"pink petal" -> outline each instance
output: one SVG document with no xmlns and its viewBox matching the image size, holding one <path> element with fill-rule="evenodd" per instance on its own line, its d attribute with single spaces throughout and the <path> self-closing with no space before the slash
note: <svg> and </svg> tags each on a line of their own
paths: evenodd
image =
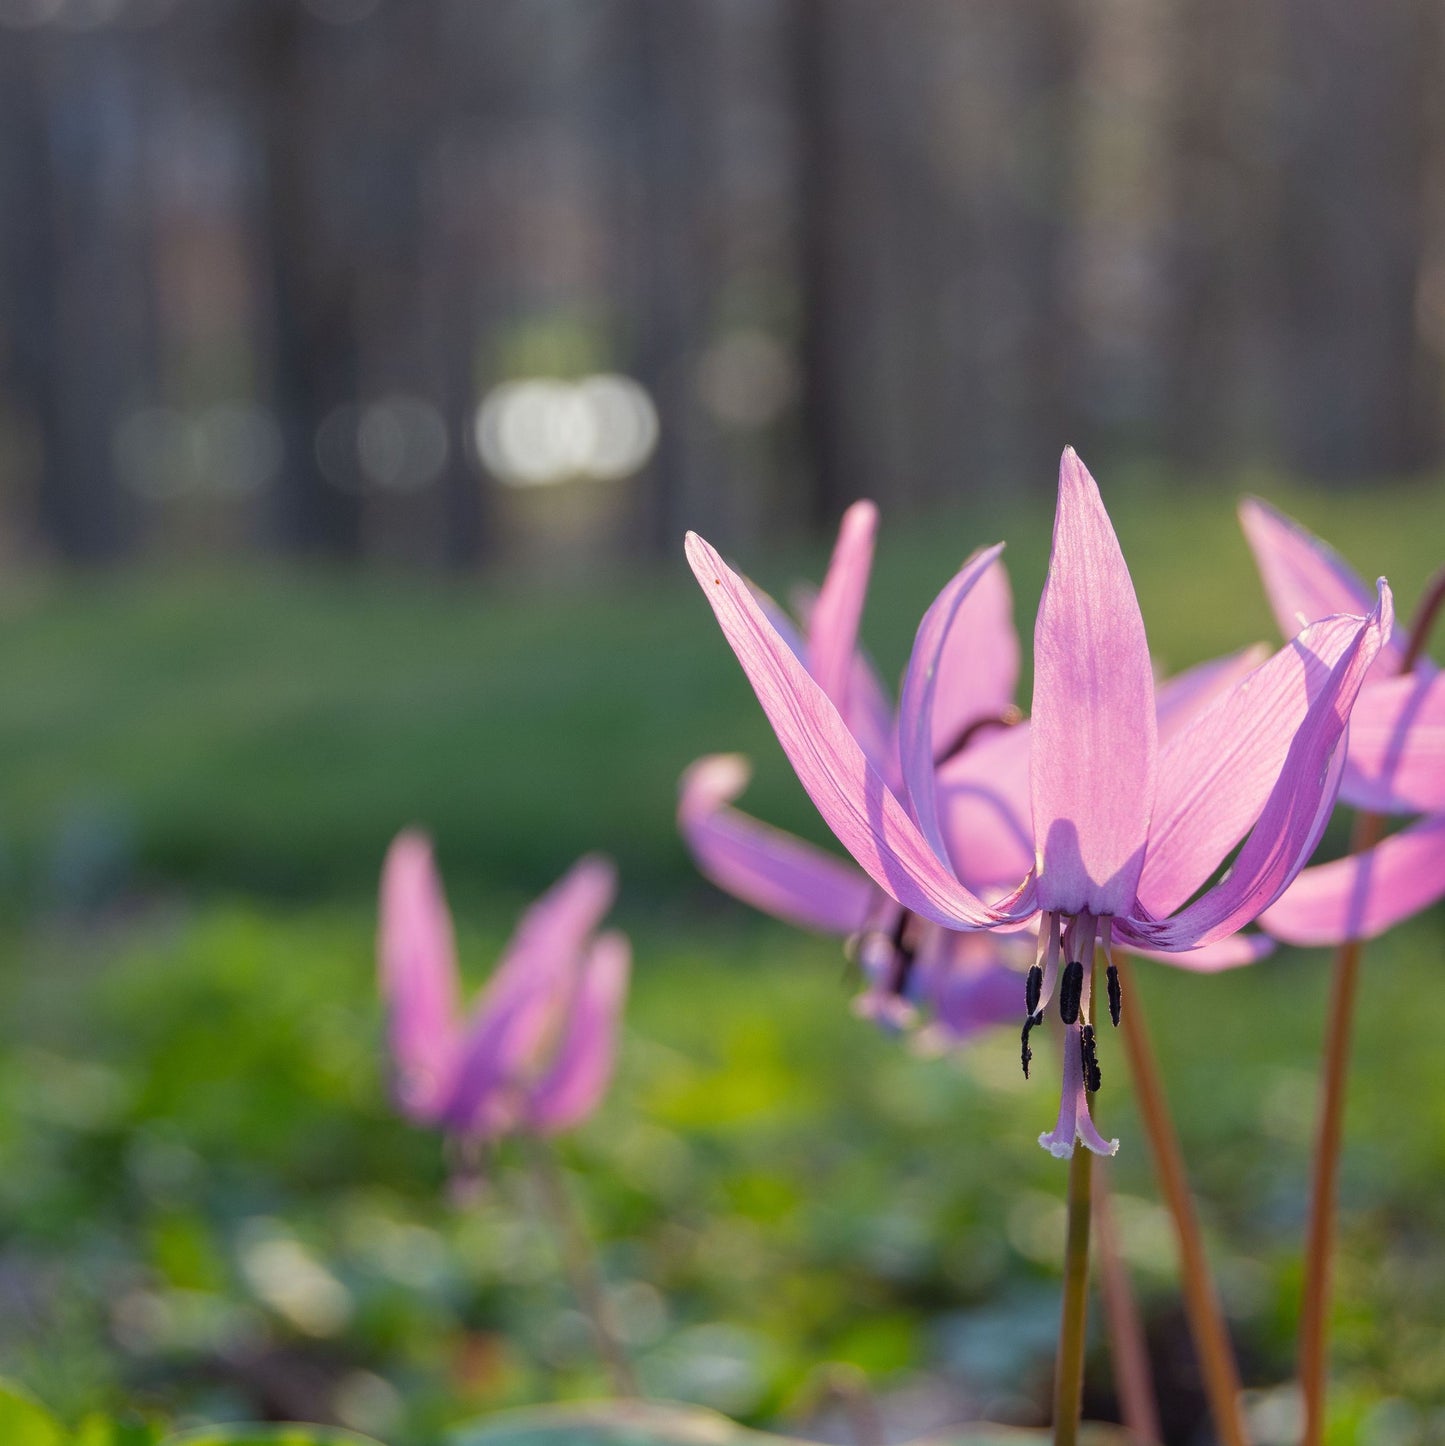
<svg viewBox="0 0 1445 1446">
<path fill-rule="evenodd" d="M 745 758 L 734 754 L 708 756 L 696 762 L 682 775 L 678 813 L 679 827 L 701 871 L 717 886 L 766 913 L 802 927 L 847 937 L 861 928 L 877 892 L 857 869 L 801 840 L 751 818 L 728 806 L 746 787 L 751 771 Z"/>
<path fill-rule="evenodd" d="M 1238 933 L 1214 943 L 1186 951 L 1164 952 L 1129 946 L 1127 952 L 1169 965 L 1201 973 L 1215 973 L 1257 962 L 1273 953 L 1273 942 L 1267 935 Z"/>
<path fill-rule="evenodd" d="M 980 892 L 1009 886 L 1033 866 L 1034 852 L 1029 788 L 1031 728 L 1027 720 L 1010 727 L 984 731 L 965 750 L 941 764 L 937 774 L 940 826 L 956 875 L 970 888 Z"/>
<path fill-rule="evenodd" d="M 1198 713 L 1162 752 L 1148 854 L 1139 885 L 1139 900 L 1154 916 L 1163 917 L 1183 905 L 1209 877 L 1257 819 L 1277 781 L 1292 742 L 1307 713 L 1329 683 L 1333 667 L 1358 639 L 1360 619 L 1344 617 L 1317 622 Z"/>
<path fill-rule="evenodd" d="M 1089 1110 L 1083 1076 L 1081 1052 L 1081 1025 L 1076 1023 L 1065 1028 L 1063 1035 L 1064 1062 L 1060 1112 L 1054 1131 L 1039 1135 L 1039 1144 L 1057 1158 L 1068 1158 L 1072 1156 L 1077 1140 L 1098 1155 L 1111 1156 L 1118 1152 L 1119 1140 L 1104 1140 L 1094 1125 Z"/>
<path fill-rule="evenodd" d="M 1378 605 L 1370 617 L 1359 622 L 1357 635 L 1332 668 L 1328 679 L 1315 697 L 1291 743 L 1284 764 L 1257 821 L 1226 879 L 1163 924 L 1137 920 L 1121 921 L 1115 937 L 1148 948 L 1174 949 L 1215 942 L 1245 926 L 1278 898 L 1307 861 L 1322 832 L 1337 789 L 1343 754 L 1336 754 L 1358 692 L 1393 623 L 1392 600 L 1388 586 L 1380 580 Z"/>
<path fill-rule="evenodd" d="M 925 963 L 919 992 L 931 1007 L 939 1029 L 953 1044 L 964 1041 L 992 1026 L 1022 1023 L 1025 974 L 1034 957 L 1032 943 L 989 932 L 963 933 L 947 933 L 939 958 Z"/>
<path fill-rule="evenodd" d="M 1351 716 L 1347 765 L 1340 795 L 1356 806 L 1382 812 L 1433 812 L 1445 809 L 1445 672 L 1371 680 L 1362 691 Z"/>
<path fill-rule="evenodd" d="M 1036 623 L 1031 777 L 1034 833 L 1039 860 L 1038 899 L 1041 908 L 1067 913 L 1122 914 L 1132 907 L 1143 858 L 1154 794 L 1157 731 L 1152 671 L 1143 622 L 1131 580 L 1096 485 L 1071 448 L 1062 457 L 1052 555 Z"/>
<path fill-rule="evenodd" d="M 591 947 L 579 979 L 564 1032 L 548 1072 L 530 1090 L 527 1111 L 527 1126 L 538 1133 L 553 1134 L 578 1124 L 597 1108 L 612 1078 L 622 1009 L 627 991 L 631 957 L 627 937 L 614 931 L 601 935 Z"/>
<path fill-rule="evenodd" d="M 459 1060 L 445 1114 L 447 1125 L 458 1133 L 484 1136 L 512 1128 L 522 1104 L 520 1088 L 565 1009 L 591 935 L 611 905 L 616 892 L 616 872 L 608 859 L 587 855 L 525 913 L 475 1009 L 458 1052 Z"/>
<path fill-rule="evenodd" d="M 939 858 L 949 857 L 939 829 L 936 791 L 933 706 L 939 683 L 941 656 L 947 637 L 970 593 L 1002 551 L 1002 543 L 975 553 L 953 579 L 944 587 L 921 621 L 905 676 L 900 702 L 898 732 L 901 765 L 905 788 L 919 827 Z"/>
<path fill-rule="evenodd" d="M 1279 938 L 1297 945 L 1335 944 L 1346 938 L 1372 939 L 1445 896 L 1445 819 L 1444 815 L 1426 819 L 1382 841 L 1371 850 L 1303 871 L 1283 896 L 1262 916 L 1261 923 Z"/>
<path fill-rule="evenodd" d="M 841 713 L 847 715 L 857 638 L 872 562 L 878 522 L 878 509 L 870 501 L 858 501 L 845 512 L 829 568 L 808 620 L 808 670 Z"/>
<path fill-rule="evenodd" d="M 428 839 L 416 831 L 400 833 L 389 848 L 382 872 L 378 942 L 380 989 L 387 1009 L 390 1046 L 396 1069 L 398 1101 L 404 1112 L 428 1121 L 439 1111 L 452 1066 L 458 1026 L 458 977 L 452 923 Z"/>
<path fill-rule="evenodd" d="M 1006 569 L 1001 560 L 985 570 L 962 600 L 945 636 L 938 657 L 932 716 L 934 756 L 941 760 L 954 751 L 960 738 L 982 721 L 1000 717 L 1014 702 L 1019 670 L 1019 642 L 1013 622 L 1011 590 Z"/>
<path fill-rule="evenodd" d="M 1238 507 L 1241 524 L 1253 553 L 1282 636 L 1290 639 L 1307 624 L 1335 614 L 1367 615 L 1375 604 L 1371 588 L 1335 550 L 1298 523 L 1259 498 L 1245 498 Z M 1381 648 L 1379 674 L 1397 674 L 1404 657 L 1403 641 L 1392 639 Z"/>
<path fill-rule="evenodd" d="M 687 539 L 688 559 L 723 629 L 801 782 L 834 834 L 869 876 L 895 900 L 924 917 L 955 928 L 980 927 L 1012 918 L 1024 905 L 1022 893 L 1013 910 L 988 907 L 955 879 L 933 851 L 849 731 L 835 707 L 779 637 L 742 582 L 703 539 L 690 532 Z"/>
<path fill-rule="evenodd" d="M 1262 645 L 1255 645 L 1236 653 L 1199 664 L 1156 685 L 1156 713 L 1161 764 L 1164 750 L 1172 739 L 1207 705 L 1217 696 L 1227 691 L 1269 657 L 1269 650 Z"/>
</svg>

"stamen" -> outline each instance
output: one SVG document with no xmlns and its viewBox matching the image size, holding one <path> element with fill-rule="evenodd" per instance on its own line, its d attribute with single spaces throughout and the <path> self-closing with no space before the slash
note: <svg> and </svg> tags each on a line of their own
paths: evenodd
<svg viewBox="0 0 1445 1446">
<path fill-rule="evenodd" d="M 1083 964 L 1078 960 L 1067 963 L 1061 977 L 1059 997 L 1061 1017 L 1066 1025 L 1072 1025 L 1078 1020 L 1082 998 L 1083 986 Z"/>
<path fill-rule="evenodd" d="M 1086 1089 L 1091 1093 L 1097 1092 L 1101 1087 L 1102 1080 L 1101 1073 L 1097 1060 L 1095 1034 L 1093 1026 L 1085 1023 L 1081 1031 L 1080 1046 L 1081 1062 Z"/>
<path fill-rule="evenodd" d="M 1037 1012 L 1042 991 L 1043 981 L 1043 970 L 1040 965 L 1036 964 L 1029 968 L 1026 984 L 1026 1013 L 1031 1016 Z"/>
<path fill-rule="evenodd" d="M 1029 1079 L 1029 1067 L 1033 1057 L 1033 1052 L 1029 1044 L 1029 1037 L 1032 1029 L 1043 1021 L 1042 1011 L 1028 1015 L 1022 1028 L 1021 1043 L 1021 1060 L 1024 1077 Z"/>
<path fill-rule="evenodd" d="M 1107 984 L 1109 1011 L 1112 1025 L 1117 1028 L 1120 1022 L 1122 1003 L 1122 991 L 1117 966 L 1111 962 L 1107 969 Z"/>
</svg>

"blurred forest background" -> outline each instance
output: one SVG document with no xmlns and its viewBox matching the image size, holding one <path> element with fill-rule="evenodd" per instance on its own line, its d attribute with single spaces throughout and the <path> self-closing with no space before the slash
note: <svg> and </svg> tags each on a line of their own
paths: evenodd
<svg viewBox="0 0 1445 1446">
<path fill-rule="evenodd" d="M 281 551 L 450 563 L 669 552 L 686 524 L 734 544 L 786 527 L 821 526 L 859 494 L 910 508 L 997 488 L 1049 490 L 1060 445 L 1211 470 L 1250 461 L 1342 485 L 1434 467 L 1445 448 L 1445 135 L 1439 7 L 1424 0 L 1202 0 L 870 5 L 851 0 L 0 0 L 0 529 L 7 551 L 82 560 Z"/>
<path fill-rule="evenodd" d="M 1021 1078 L 1016 1032 L 931 1061 L 853 1018 L 839 949 L 757 917 L 700 881 L 671 823 L 678 773 L 703 751 L 743 749 L 758 765 L 745 807 L 821 841 L 823 834 L 681 560 L 682 529 L 700 529 L 779 595 L 821 573 L 842 507 L 872 495 L 885 520 L 863 634 L 885 677 L 898 676 L 920 613 L 973 546 L 1005 537 L 1025 655 L 1046 558 L 1059 450 L 1076 443 L 1100 480 L 1166 672 L 1275 634 L 1232 510 L 1241 489 L 1263 492 L 1393 585 L 1406 618 L 1445 538 L 1445 9 L 1427 0 L 432 0 L 0 0 L 0 1366 L 74 1422 L 101 1408 L 182 1423 L 263 1416 L 341 1422 L 399 1444 L 465 1446 L 463 1423 L 503 1407 L 605 1388 L 516 1160 L 504 1151 L 477 1197 L 450 1195 L 441 1143 L 393 1117 L 373 973 L 375 879 L 389 838 L 410 822 L 434 832 L 471 982 L 482 981 L 520 908 L 589 848 L 615 854 L 638 964 L 618 1082 L 601 1116 L 562 1147 L 647 1390 L 767 1424 L 847 1440 L 828 1381 L 871 1381 L 892 1441 L 975 1417 L 1045 1420 L 1058 1307 L 1063 1174 L 1035 1142 L 1058 1106 L 1049 1060 Z M 1243 1365 L 1256 1446 L 1289 1444 L 1299 1260 L 1326 960 L 1286 949 L 1266 964 L 1214 980 L 1145 965 L 1140 975 Z M 1345 1165 L 1332 1446 L 1433 1446 L 1445 1438 L 1445 1114 L 1440 909 L 1370 949 Z M 1122 1066 L 1111 1045 L 1101 1110 L 1124 1146 L 1110 1169 L 1173 1445 L 1196 1446 L 1203 1408 L 1169 1244 Z M 1088 1411 L 1115 1411 L 1106 1353 L 1094 1339 Z"/>
</svg>

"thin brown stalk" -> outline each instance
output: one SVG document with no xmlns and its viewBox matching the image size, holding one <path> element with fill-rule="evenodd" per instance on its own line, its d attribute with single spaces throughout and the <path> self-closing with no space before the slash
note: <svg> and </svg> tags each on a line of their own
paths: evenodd
<svg viewBox="0 0 1445 1446">
<path fill-rule="evenodd" d="M 1155 1389 L 1142 1322 L 1127 1265 L 1120 1248 L 1113 1214 L 1108 1162 L 1100 1161 L 1094 1166 L 1092 1207 L 1095 1251 L 1099 1264 L 1099 1283 L 1110 1347 L 1110 1356 L 1123 1425 L 1141 1446 L 1156 1446 L 1162 1439 Z"/>
<path fill-rule="evenodd" d="M 1324 1439 L 1329 1318 L 1337 1205 L 1337 1187 L 1354 1011 L 1362 953 L 1362 941 L 1351 939 L 1341 942 L 1335 956 L 1324 1047 L 1321 1103 L 1313 1170 L 1300 1324 L 1299 1367 L 1305 1418 L 1302 1446 L 1320 1446 Z M 1412 672 L 1445 601 L 1445 572 L 1444 568 L 1430 580 L 1416 615 L 1400 671 Z M 1384 836 L 1384 820 L 1377 814 L 1362 812 L 1355 818 L 1349 852 L 1355 855 L 1375 846 Z"/>
<path fill-rule="evenodd" d="M 1179 1252 L 1183 1298 L 1215 1429 L 1223 1446 L 1245 1446 L 1247 1440 L 1240 1408 L 1240 1381 L 1233 1349 L 1207 1261 L 1182 1156 L 1147 1033 L 1138 991 L 1134 987 L 1127 955 L 1114 954 L 1124 996 L 1121 1027 L 1135 1085 L 1136 1100 L 1153 1159 L 1157 1181 L 1174 1224 Z"/>
<path fill-rule="evenodd" d="M 567 1276 L 578 1306 L 591 1328 L 597 1352 L 611 1380 L 614 1393 L 619 1398 L 638 1398 L 641 1394 L 634 1369 L 622 1343 L 605 1291 L 591 1240 L 577 1212 L 551 1143 L 539 1137 L 528 1137 L 529 1157 L 537 1192 L 552 1227 Z"/>
</svg>

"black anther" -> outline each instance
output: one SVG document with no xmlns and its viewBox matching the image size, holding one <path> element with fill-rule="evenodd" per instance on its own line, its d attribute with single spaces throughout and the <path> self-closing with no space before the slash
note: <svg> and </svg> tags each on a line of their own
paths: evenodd
<svg viewBox="0 0 1445 1446">
<path fill-rule="evenodd" d="M 1067 964 L 1062 974 L 1059 993 L 1060 1015 L 1066 1025 L 1072 1025 L 1078 1020 L 1081 1006 L 1083 982 L 1083 964 L 1077 960 Z"/>
<path fill-rule="evenodd" d="M 1029 968 L 1026 984 L 1026 1012 L 1031 1016 L 1037 1012 L 1042 991 L 1043 975 L 1042 967 L 1036 964 Z"/>
<path fill-rule="evenodd" d="M 1099 1091 L 1102 1082 L 1101 1073 L 1097 1060 L 1095 1034 L 1093 1026 L 1087 1024 L 1082 1027 L 1080 1045 L 1082 1067 L 1086 1089 L 1091 1093 Z"/>
<path fill-rule="evenodd" d="M 1107 988 L 1110 1017 L 1112 1025 L 1117 1028 L 1120 1022 L 1122 1003 L 1122 993 L 1117 966 L 1111 963 L 1107 969 Z"/>
<path fill-rule="evenodd" d="M 1032 1028 L 1041 1023 L 1043 1018 L 1042 1013 L 1031 1013 L 1026 1019 L 1022 1029 L 1021 1042 L 1021 1060 L 1024 1077 L 1029 1078 L 1029 1068 L 1033 1055 L 1029 1042 L 1029 1038 Z"/>
</svg>

